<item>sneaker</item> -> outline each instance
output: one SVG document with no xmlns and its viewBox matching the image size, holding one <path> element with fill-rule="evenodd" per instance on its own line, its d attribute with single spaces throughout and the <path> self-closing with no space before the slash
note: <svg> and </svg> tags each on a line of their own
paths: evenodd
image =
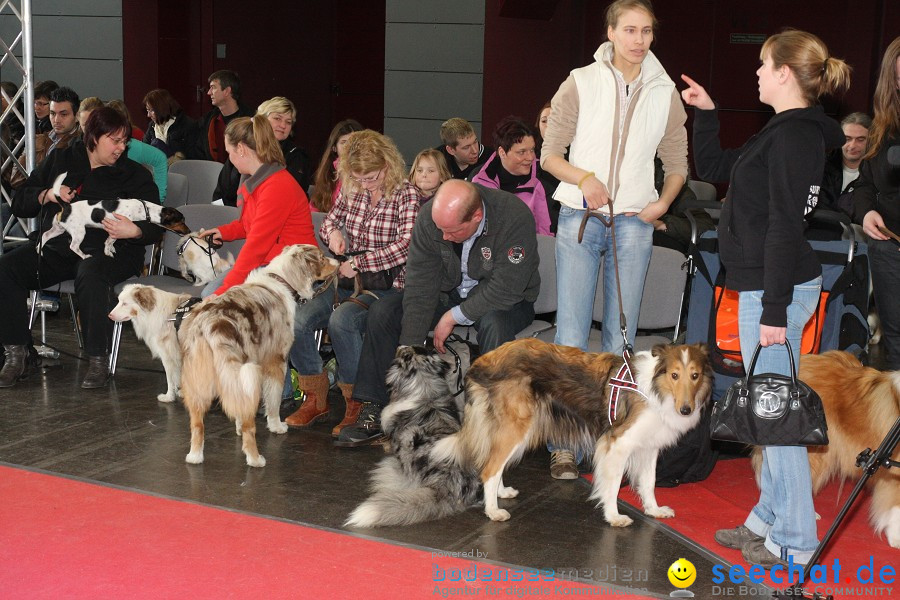
<svg viewBox="0 0 900 600">
<path fill-rule="evenodd" d="M 742 555 L 745 561 L 752 565 L 758 564 L 765 568 L 769 568 L 778 565 L 788 568 L 788 562 L 775 555 L 766 548 L 764 543 L 764 539 L 758 537 L 747 542 L 742 548 Z M 794 564 L 802 565 L 799 562 Z"/>
<path fill-rule="evenodd" d="M 551 453 L 550 475 L 555 479 L 564 480 L 578 479 L 579 473 L 573 452 L 569 450 L 556 450 Z"/>
<path fill-rule="evenodd" d="M 748 542 L 755 541 L 760 541 L 765 538 L 757 535 L 751 531 L 744 525 L 739 526 L 731 529 L 724 529 L 716 531 L 714 538 L 719 544 L 728 548 L 741 550 Z"/>
<path fill-rule="evenodd" d="M 333 444 L 338 447 L 357 447 L 377 443 L 385 438 L 380 423 L 380 417 L 383 407 L 371 402 L 363 402 L 361 410 L 355 424 L 343 428 Z"/>
</svg>

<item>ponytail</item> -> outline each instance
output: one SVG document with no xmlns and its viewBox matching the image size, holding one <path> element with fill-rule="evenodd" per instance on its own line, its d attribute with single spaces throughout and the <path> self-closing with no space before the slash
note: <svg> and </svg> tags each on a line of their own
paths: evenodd
<svg viewBox="0 0 900 600">
<path fill-rule="evenodd" d="M 262 163 L 273 163 L 285 166 L 284 156 L 266 116 L 258 114 L 251 118 L 247 117 L 240 117 L 231 121 L 226 128 L 225 136 L 232 145 L 242 143 L 255 152 Z"/>
<path fill-rule="evenodd" d="M 795 29 L 788 29 L 780 33 L 770 36 L 764 43 L 760 52 L 760 59 L 764 60 L 766 56 L 771 57 L 773 66 L 777 68 L 786 65 L 790 68 L 808 105 L 816 104 L 819 97 L 825 93 L 832 94 L 849 88 L 851 67 L 841 59 L 830 57 L 827 47 L 822 40 L 813 34 Z"/>
</svg>

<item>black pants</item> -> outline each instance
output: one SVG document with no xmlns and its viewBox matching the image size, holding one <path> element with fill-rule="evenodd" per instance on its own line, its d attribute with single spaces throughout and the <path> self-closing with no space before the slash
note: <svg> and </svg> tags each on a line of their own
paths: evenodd
<svg viewBox="0 0 900 600">
<path fill-rule="evenodd" d="M 367 326 L 362 348 L 353 395 L 357 400 L 372 402 L 385 407 L 390 400 L 385 383 L 386 373 L 393 359 L 400 340 L 403 311 L 403 293 L 383 298 L 371 306 L 367 321 Z M 530 324 L 534 318 L 533 302 L 522 301 L 509 310 L 496 310 L 488 312 L 474 324 L 481 352 L 486 353 L 515 338 L 516 334 Z M 435 312 L 431 327 L 435 326 L 446 311 L 459 303 L 459 299 L 449 298 L 443 294 Z"/>
<path fill-rule="evenodd" d="M 872 277 L 873 292 L 882 327 L 882 346 L 886 352 L 885 368 L 889 370 L 900 370 L 900 298 L 900 254 L 894 241 L 872 240 L 867 247 Z"/>
<path fill-rule="evenodd" d="M 86 353 L 90 356 L 102 356 L 108 352 L 111 340 L 112 323 L 107 314 L 115 305 L 116 301 L 113 295 L 113 286 L 139 273 L 141 265 L 130 257 L 108 257 L 100 253 L 83 260 L 68 249 L 62 250 L 49 246 L 45 247 L 43 258 L 39 257 L 33 243 L 29 242 L 14 250 L 0 256 L 0 342 L 4 345 L 29 345 L 33 343 L 28 324 L 28 314 L 26 300 L 30 291 L 44 288 L 66 280 L 74 279 L 77 305 L 79 309 Z"/>
</svg>

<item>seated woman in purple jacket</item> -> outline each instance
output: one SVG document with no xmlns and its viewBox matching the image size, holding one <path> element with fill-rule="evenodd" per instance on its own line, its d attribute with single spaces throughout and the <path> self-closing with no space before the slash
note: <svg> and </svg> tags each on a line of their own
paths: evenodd
<svg viewBox="0 0 900 600">
<path fill-rule="evenodd" d="M 551 235 L 550 220 L 544 187 L 538 178 L 538 166 L 535 153 L 535 137 L 532 128 L 519 118 L 510 116 L 500 120 L 494 131 L 494 141 L 497 151 L 491 155 L 478 173 L 472 178 L 472 182 L 491 188 L 504 190 L 517 195 L 529 208 L 534 216 L 537 234 Z"/>
</svg>

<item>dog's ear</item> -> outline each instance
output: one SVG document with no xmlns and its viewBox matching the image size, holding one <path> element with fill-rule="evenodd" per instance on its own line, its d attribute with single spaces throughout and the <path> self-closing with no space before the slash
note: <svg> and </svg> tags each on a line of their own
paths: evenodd
<svg viewBox="0 0 900 600">
<path fill-rule="evenodd" d="M 695 344 L 698 349 L 704 356 L 708 356 L 709 354 L 709 349 L 707 344 L 705 343 L 700 342 L 700 343 Z"/>
<path fill-rule="evenodd" d="M 662 344 L 657 344 L 652 347 L 651 352 L 651 356 L 658 357 L 664 353 L 666 349 L 666 345 Z"/>
</svg>

